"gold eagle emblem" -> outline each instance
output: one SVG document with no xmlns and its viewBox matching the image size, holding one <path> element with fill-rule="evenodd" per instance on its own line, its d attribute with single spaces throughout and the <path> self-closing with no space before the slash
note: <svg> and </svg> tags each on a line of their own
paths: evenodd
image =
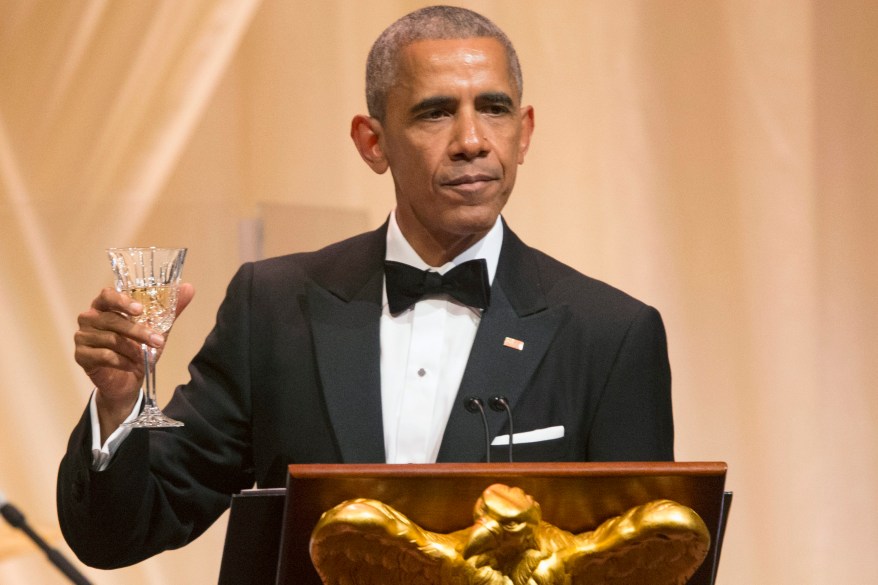
<svg viewBox="0 0 878 585">
<path fill-rule="evenodd" d="M 655 500 L 609 519 L 592 531 L 574 535 L 543 520 L 539 503 L 519 488 L 496 484 L 487 488 L 475 504 L 472 526 L 444 535 L 423 529 L 390 506 L 373 499 L 350 499 L 324 513 L 312 533 L 310 551 L 314 565 L 325 585 L 684 585 L 702 563 L 709 549 L 710 536 L 702 519 L 690 508 L 668 500 Z"/>
</svg>

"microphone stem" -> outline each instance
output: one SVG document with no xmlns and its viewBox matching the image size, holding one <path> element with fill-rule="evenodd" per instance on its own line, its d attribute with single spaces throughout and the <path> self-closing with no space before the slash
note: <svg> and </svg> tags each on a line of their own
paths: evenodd
<svg viewBox="0 0 878 585">
<path fill-rule="evenodd" d="M 508 400 L 505 396 L 495 396 L 490 399 L 489 404 L 493 410 L 498 411 L 505 410 L 507 416 L 509 431 L 508 454 L 509 462 L 513 463 L 513 449 L 514 437 L 513 418 Z"/>
<path fill-rule="evenodd" d="M 481 417 L 485 434 L 485 444 L 486 462 L 491 463 L 490 446 L 490 434 L 483 402 L 480 398 L 474 397 L 469 397 L 464 403 L 465 408 L 472 413 L 478 412 Z"/>
<path fill-rule="evenodd" d="M 10 525 L 21 530 L 45 553 L 52 564 L 61 572 L 73 583 L 77 585 L 93 585 L 83 575 L 76 570 L 58 550 L 51 547 L 29 526 L 24 517 L 17 509 L 10 504 L 2 506 L 3 515 Z"/>
<path fill-rule="evenodd" d="M 486 415 L 484 409 L 479 402 L 479 412 L 482 419 L 485 432 L 485 442 L 486 462 L 489 463 L 491 462 L 490 444 L 490 439 L 487 420 Z"/>
<path fill-rule="evenodd" d="M 502 402 L 508 417 L 509 433 L 509 439 L 508 450 L 509 462 L 512 463 L 513 461 L 514 432 L 513 423 L 513 419 L 512 414 L 507 401 L 504 399 Z"/>
</svg>

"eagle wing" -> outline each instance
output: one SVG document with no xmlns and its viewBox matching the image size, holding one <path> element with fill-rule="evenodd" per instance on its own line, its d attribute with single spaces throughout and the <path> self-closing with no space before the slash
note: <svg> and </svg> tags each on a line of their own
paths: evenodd
<svg viewBox="0 0 878 585">
<path fill-rule="evenodd" d="M 545 575 L 559 569 L 570 576 L 572 585 L 584 585 L 598 583 L 605 585 L 684 585 L 705 559 L 710 545 L 710 535 L 703 521 L 694 511 L 687 507 L 668 500 L 657 500 L 630 510 L 605 522 L 593 531 L 577 535 L 573 545 L 557 552 L 554 559 L 547 559 L 544 571 L 537 571 Z M 539 575 L 534 581 L 540 583 Z"/>
<path fill-rule="evenodd" d="M 467 569 L 459 552 L 459 542 L 455 534 L 445 535 L 424 530 L 393 508 L 375 500 L 356 499 L 347 501 L 324 513 L 312 533 L 310 551 L 313 564 L 326 585 L 430 585 L 436 583 L 452 585 L 468 584 Z"/>
</svg>

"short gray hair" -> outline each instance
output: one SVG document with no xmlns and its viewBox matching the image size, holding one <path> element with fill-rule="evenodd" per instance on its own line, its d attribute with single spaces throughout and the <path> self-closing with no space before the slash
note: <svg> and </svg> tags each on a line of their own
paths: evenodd
<svg viewBox="0 0 878 585">
<path fill-rule="evenodd" d="M 429 6 L 407 14 L 392 24 L 380 35 L 371 48 L 367 61 L 366 72 L 366 98 L 369 115 L 380 120 L 386 115 L 387 95 L 396 78 L 399 52 L 411 43 L 422 40 L 461 39 L 484 37 L 497 39 L 505 48 L 510 76 L 516 87 L 518 100 L 522 99 L 523 83 L 521 69 L 517 54 L 510 40 L 500 28 L 487 18 L 473 11 L 464 8 L 448 6 Z"/>
</svg>

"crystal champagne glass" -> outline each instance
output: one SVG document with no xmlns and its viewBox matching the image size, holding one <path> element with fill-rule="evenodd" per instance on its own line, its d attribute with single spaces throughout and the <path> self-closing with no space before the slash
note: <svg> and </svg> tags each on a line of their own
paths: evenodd
<svg viewBox="0 0 878 585">
<path fill-rule="evenodd" d="M 143 305 L 141 315 L 131 316 L 132 321 L 143 324 L 164 335 L 169 331 L 175 319 L 178 289 L 187 249 L 183 248 L 111 248 L 107 250 L 115 277 L 115 288 Z M 156 402 L 155 368 L 158 350 L 142 343 L 144 366 L 143 392 L 145 404 L 138 417 L 125 425 L 136 428 L 159 428 L 183 426 L 183 423 L 170 418 L 161 411 Z"/>
</svg>

